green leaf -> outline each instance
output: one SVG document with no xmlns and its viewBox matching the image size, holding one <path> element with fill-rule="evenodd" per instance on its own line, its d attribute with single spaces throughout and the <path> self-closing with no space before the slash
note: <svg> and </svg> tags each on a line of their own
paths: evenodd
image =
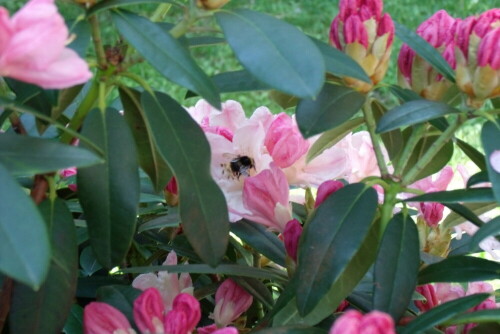
<svg viewBox="0 0 500 334">
<path fill-rule="evenodd" d="M 449 320 L 446 324 L 451 324 L 455 325 L 473 323 L 496 322 L 500 322 L 500 309 L 484 309 L 486 310 L 481 310 L 473 312 L 469 312 L 458 315 Z"/>
<path fill-rule="evenodd" d="M 88 115 L 83 126 L 82 133 L 90 138 L 104 151 L 106 162 L 101 165 L 79 169 L 77 175 L 78 194 L 87 222 L 90 243 L 99 262 L 107 269 L 121 264 L 130 247 L 136 224 L 136 215 L 139 198 L 139 181 L 137 157 L 133 138 L 123 116 L 113 109 L 108 109 L 104 115 L 94 108 Z"/>
<path fill-rule="evenodd" d="M 403 102 L 408 102 L 418 100 L 422 100 L 423 98 L 413 91 L 413 90 L 401 88 L 400 86 L 394 85 L 390 85 L 389 89 L 393 95 Z"/>
<path fill-rule="evenodd" d="M 410 202 L 429 202 L 452 203 L 462 202 L 473 203 L 490 202 L 495 201 L 491 188 L 470 188 L 468 189 L 460 189 L 448 191 L 444 191 L 428 193 L 423 195 L 416 196 L 403 201 Z"/>
<path fill-rule="evenodd" d="M 397 333 L 404 334 L 419 333 L 447 321 L 457 315 L 468 310 L 481 302 L 489 296 L 488 294 L 475 294 L 450 301 L 435 307 L 419 316 Z"/>
<path fill-rule="evenodd" d="M 308 151 L 306 161 L 309 162 L 317 157 L 327 149 L 335 145 L 349 133 L 351 132 L 359 126 L 364 123 L 364 117 L 360 117 L 348 121 L 343 124 L 332 129 L 322 133 L 319 138 L 315 141 Z"/>
<path fill-rule="evenodd" d="M 249 91 L 262 90 L 266 90 L 270 89 L 270 86 L 261 82 L 254 77 L 251 73 L 246 70 L 237 70 L 239 71 L 226 72 L 217 74 L 211 78 L 219 90 L 219 91 L 224 93 L 235 92 Z"/>
<path fill-rule="evenodd" d="M 9 319 L 11 333 L 28 333 L 35 334 L 60 333 L 70 312 L 75 295 L 78 272 L 78 251 L 74 224 L 72 215 L 67 208 L 63 200 L 57 199 L 53 202 L 48 200 L 40 204 L 40 211 L 50 229 L 52 249 L 52 253 L 49 270 L 45 281 L 36 292 L 25 284 L 15 283 L 12 298 L 12 304 Z"/>
<path fill-rule="evenodd" d="M 83 333 L 83 309 L 80 305 L 74 304 L 71 308 L 70 313 L 66 321 L 63 331 L 66 334 L 79 334 Z"/>
<path fill-rule="evenodd" d="M 12 175 L 17 176 L 40 174 L 51 172 L 70 167 L 86 167 L 102 163 L 102 159 L 94 153 L 86 149 L 63 144 L 54 140 L 18 135 L 11 133 L 0 133 L 0 163 L 7 168 Z"/>
<path fill-rule="evenodd" d="M 471 250 L 476 248 L 482 240 L 490 236 L 500 235 L 500 216 L 498 216 L 482 226 L 472 237 L 472 239 L 470 243 L 470 248 Z"/>
<path fill-rule="evenodd" d="M 242 287 L 259 301 L 267 308 L 270 309 L 273 307 L 274 301 L 272 294 L 269 287 L 258 279 L 245 277 L 231 277 L 235 282 Z"/>
<path fill-rule="evenodd" d="M 483 171 L 486 171 L 486 160 L 484 155 L 472 146 L 464 141 L 457 138 L 456 142 L 457 146 L 471 159 L 471 161 Z"/>
<path fill-rule="evenodd" d="M 272 87 L 287 93 L 303 98 L 314 98 L 318 93 L 323 85 L 325 69 L 323 57 L 315 45 L 310 39 L 294 26 L 268 15 L 244 9 L 230 11 L 220 11 L 215 14 L 216 20 L 221 27 L 229 44 L 244 67 L 260 81 Z"/>
<path fill-rule="evenodd" d="M 418 231 L 414 222 L 409 216 L 399 213 L 390 220 L 382 238 L 378 252 L 377 259 L 375 263 L 373 297 L 373 305 L 376 310 L 379 310 L 390 314 L 396 322 L 405 312 L 415 290 L 420 261 L 419 250 L 420 252 Z"/>
<path fill-rule="evenodd" d="M 477 226 L 481 226 L 485 223 L 473 212 L 468 208 L 460 204 L 456 203 L 445 203 L 447 204 L 443 204 L 446 206 L 454 212 L 465 218 L 468 222 L 469 221 Z"/>
<path fill-rule="evenodd" d="M 310 37 L 315 44 L 318 49 L 321 53 L 324 59 L 327 72 L 340 77 L 348 77 L 355 78 L 360 80 L 371 84 L 372 82 L 370 78 L 366 73 L 362 67 L 353 59 L 343 52 L 339 50 L 334 47 L 322 42 L 317 39 Z"/>
<path fill-rule="evenodd" d="M 285 327 L 276 327 L 260 330 L 252 333 L 259 334 L 327 334 L 327 331 L 323 329 L 311 327 L 301 326 L 289 326 Z"/>
<path fill-rule="evenodd" d="M 481 134 L 481 138 L 483 146 L 487 159 L 486 158 L 487 163 L 486 164 L 490 182 L 492 183 L 492 188 L 496 201 L 500 203 L 500 172 L 497 165 L 497 170 L 495 170 L 491 164 L 491 155 L 495 152 L 500 154 L 500 122 L 495 123 L 491 122 L 486 122 L 483 126 Z"/>
<path fill-rule="evenodd" d="M 226 43 L 225 39 L 221 37 L 209 36 L 194 36 L 187 39 L 188 46 L 193 48 L 196 47 L 202 47 L 209 46 Z"/>
<path fill-rule="evenodd" d="M 134 288 L 129 285 L 110 285 L 108 286 L 104 286 L 97 289 L 97 301 L 103 302 L 112 306 L 116 308 L 122 312 L 126 316 L 130 323 L 134 323 L 133 308 L 134 300 L 140 295 L 142 291 Z"/>
<path fill-rule="evenodd" d="M 365 99 L 364 95 L 351 88 L 333 84 L 325 84 L 319 95 L 314 99 L 304 99 L 300 101 L 296 109 L 296 115 L 299 128 L 304 137 L 308 138 L 341 125 L 352 117 L 361 107 L 364 103 Z"/>
<path fill-rule="evenodd" d="M 426 100 L 414 100 L 403 104 L 388 111 L 380 120 L 377 126 L 376 133 L 383 133 L 405 126 L 418 124 L 441 117 L 448 114 L 457 113 L 460 111 L 444 103 Z"/>
<path fill-rule="evenodd" d="M 496 203 L 466 203 L 462 205 L 468 209 L 474 214 L 478 216 L 494 209 L 499 205 Z M 445 219 L 441 224 L 443 229 L 449 229 L 466 221 L 464 217 L 452 211 Z"/>
<path fill-rule="evenodd" d="M 500 324 L 498 323 L 480 323 L 479 325 L 474 327 L 469 333 L 470 334 L 483 334 L 500 333 Z"/>
<path fill-rule="evenodd" d="M 151 134 L 146 125 L 145 120 L 145 114 L 140 101 L 140 92 L 129 88 L 121 88 L 119 91 L 124 110 L 124 115 L 134 138 L 138 154 L 139 164 L 142 169 L 147 173 L 151 181 L 156 192 L 162 191 L 172 176 L 169 166 L 161 156 L 155 146 Z"/>
<path fill-rule="evenodd" d="M 148 230 L 155 229 L 159 229 L 167 227 L 175 227 L 179 226 L 180 222 L 180 218 L 178 214 L 173 214 L 169 213 L 169 214 L 161 216 L 158 217 L 150 220 L 145 223 L 141 224 L 138 228 L 138 233 L 141 233 Z"/>
<path fill-rule="evenodd" d="M 468 256 L 454 256 L 437 263 L 429 265 L 420 271 L 418 279 L 418 284 L 423 284 L 435 282 L 460 282 L 479 281 L 497 279 L 500 274 L 500 263 L 480 258 Z"/>
<path fill-rule="evenodd" d="M 91 40 L 91 28 L 89 22 L 85 20 L 81 20 L 77 21 L 76 20 L 72 20 L 67 24 L 70 29 L 70 33 L 77 37 L 73 40 L 72 40 L 68 47 L 75 51 L 80 57 L 85 58 L 87 51 L 89 45 Z"/>
<path fill-rule="evenodd" d="M 281 266 L 285 266 L 285 249 L 283 243 L 275 234 L 268 231 L 263 225 L 245 220 L 242 220 L 238 222 L 230 224 L 231 232 L 233 233 L 246 243 L 251 246 L 260 253 Z"/>
<path fill-rule="evenodd" d="M 114 8 L 123 6 L 140 4 L 149 3 L 169 3 L 175 5 L 179 5 L 175 1 L 169 0 L 103 0 L 92 6 L 87 12 L 87 16 L 90 16 L 96 14 L 101 11 Z"/>
<path fill-rule="evenodd" d="M 80 255 L 80 263 L 82 274 L 82 275 L 87 276 L 91 276 L 96 272 L 103 268 L 102 267 L 97 260 L 94 255 L 91 247 L 89 246 L 84 248 Z"/>
<path fill-rule="evenodd" d="M 0 255 L 0 272 L 37 290 L 44 281 L 47 275 L 50 263 L 51 249 L 46 225 L 36 206 L 2 164 L 0 164 Z"/>
<path fill-rule="evenodd" d="M 297 269 L 298 283 L 296 294 L 298 311 L 303 316 L 311 312 L 331 286 L 340 276 L 352 258 L 360 248 L 365 237 L 369 232 L 371 223 L 374 217 L 377 204 L 377 196 L 375 190 L 362 184 L 351 184 L 330 195 L 317 210 L 313 218 L 305 227 L 301 239 L 298 256 L 298 265 Z"/>
<path fill-rule="evenodd" d="M 400 129 L 395 129 L 385 133 L 381 135 L 382 140 L 390 158 L 392 161 L 397 156 L 402 149 L 404 141 L 403 136 Z M 371 104 L 371 108 L 374 116 L 377 122 L 380 120 L 387 111 L 384 105 L 377 101 L 378 100 L 373 100 Z"/>
<path fill-rule="evenodd" d="M 118 30 L 137 50 L 148 62 L 164 76 L 170 80 L 195 92 L 202 96 L 212 105 L 217 108 L 221 106 L 219 94 L 215 86 L 210 79 L 195 62 L 187 50 L 173 37 L 156 24 L 143 17 L 130 13 L 122 11 L 112 12 L 112 18 Z"/>
<path fill-rule="evenodd" d="M 146 117 L 146 123 L 159 152 L 168 163 L 176 177 L 179 188 L 180 216 L 184 231 L 197 254 L 207 263 L 213 266 L 217 265 L 224 254 L 228 243 L 229 221 L 226 202 L 223 193 L 213 180 L 210 173 L 210 147 L 203 132 L 182 106 L 165 94 L 159 93 L 154 97 L 147 93 L 143 93 L 141 97 L 142 104 Z"/>
<path fill-rule="evenodd" d="M 438 72 L 442 74 L 445 78 L 454 83 L 455 81 L 455 73 L 446 60 L 442 57 L 440 53 L 426 41 L 421 37 L 409 29 L 405 26 L 397 22 L 394 22 L 396 30 L 396 36 L 402 41 L 408 45 L 420 56 L 424 59 L 435 68 Z"/>
<path fill-rule="evenodd" d="M 489 178 L 488 173 L 487 171 L 481 171 L 473 175 L 467 180 L 467 184 L 466 187 L 469 188 L 477 184 L 482 183 L 489 182 Z"/>
</svg>

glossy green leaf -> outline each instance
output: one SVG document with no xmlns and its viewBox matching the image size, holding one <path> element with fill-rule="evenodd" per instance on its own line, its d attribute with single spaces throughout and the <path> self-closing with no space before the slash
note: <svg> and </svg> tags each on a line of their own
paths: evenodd
<svg viewBox="0 0 500 334">
<path fill-rule="evenodd" d="M 373 305 L 375 309 L 388 313 L 397 321 L 404 313 L 412 298 L 413 293 L 415 289 L 420 261 L 419 250 L 420 252 L 418 231 L 414 222 L 409 216 L 399 213 L 390 220 L 382 238 L 378 252 L 377 259 L 375 263 L 373 297 Z"/>
<path fill-rule="evenodd" d="M 298 255 L 298 265 L 297 269 L 298 283 L 296 294 L 298 311 L 303 316 L 311 312 L 331 286 L 338 279 L 361 246 L 370 229 L 377 205 L 377 196 L 375 190 L 362 184 L 351 184 L 330 195 L 317 210 L 313 218 L 305 227 L 301 239 Z"/>
<path fill-rule="evenodd" d="M 104 161 L 96 154 L 86 149 L 63 144 L 54 140 L 18 135 L 11 133 L 0 133 L 0 163 L 7 168 L 12 175 L 16 176 L 40 174 L 55 171 L 73 166 L 80 167 L 85 167 L 95 165 Z"/>
<path fill-rule="evenodd" d="M 447 79 L 452 82 L 455 82 L 455 72 L 448 63 L 441 55 L 438 50 L 433 47 L 426 41 L 421 37 L 414 32 L 410 30 L 405 26 L 397 22 L 394 22 L 396 30 L 396 36 L 402 41 L 408 45 L 420 56 L 433 66 L 433 67 Z"/>
<path fill-rule="evenodd" d="M 475 213 L 468 208 L 458 203 L 445 203 L 444 205 L 448 207 L 449 209 L 463 217 L 468 221 L 476 225 L 477 226 L 482 226 L 484 223 Z"/>
<path fill-rule="evenodd" d="M 348 77 L 355 78 L 360 80 L 371 84 L 372 82 L 370 78 L 359 64 L 345 53 L 339 50 L 332 46 L 322 42 L 314 38 L 310 37 L 315 44 L 318 49 L 321 53 L 324 59 L 327 72 L 340 77 Z"/>
<path fill-rule="evenodd" d="M 435 282 L 460 282 L 479 281 L 497 279 L 500 274 L 500 263 L 480 258 L 468 256 L 455 256 L 434 264 L 429 265 L 420 271 L 418 279 L 418 284 L 423 284 Z"/>
<path fill-rule="evenodd" d="M 270 89 L 270 86 L 259 81 L 251 74 L 246 70 L 237 70 L 239 71 L 226 72 L 217 74 L 211 78 L 219 91 L 224 93 L 233 92 L 251 91 L 260 90 L 265 90 Z"/>
<path fill-rule="evenodd" d="M 467 181 L 467 183 L 466 187 L 469 188 L 475 185 L 482 183 L 489 182 L 489 178 L 488 173 L 487 171 L 481 171 L 471 176 L 470 177 Z"/>
<path fill-rule="evenodd" d="M 359 126 L 364 123 L 364 118 L 360 117 L 348 121 L 339 126 L 327 131 L 322 133 L 319 138 L 315 141 L 308 151 L 306 161 L 309 162 L 311 161 L 322 153 L 327 149 L 335 145 L 349 133 L 351 132 Z"/>
<path fill-rule="evenodd" d="M 124 110 L 124 115 L 133 135 L 138 153 L 139 165 L 148 175 L 156 192 L 162 191 L 172 176 L 172 173 L 164 160 L 159 153 L 153 142 L 152 135 L 148 129 L 145 122 L 145 114 L 140 101 L 140 92 L 129 88 L 122 88 L 119 91 Z"/>
<path fill-rule="evenodd" d="M 483 126 L 481 134 L 481 138 L 484 150 L 487 158 L 486 162 L 489 179 L 492 184 L 493 193 L 495 197 L 497 202 L 500 203 L 500 168 L 498 165 L 496 169 L 492 166 L 491 157 L 494 153 L 496 154 L 500 154 L 500 120 L 496 124 L 492 122 L 486 122 Z"/>
<path fill-rule="evenodd" d="M 96 14 L 101 11 L 114 8 L 123 6 L 140 4 L 149 3 L 168 3 L 176 5 L 178 4 L 174 1 L 170 0 L 103 0 L 92 6 L 87 12 L 87 16 L 90 16 Z"/>
<path fill-rule="evenodd" d="M 456 142 L 457 145 L 471 160 L 477 166 L 483 171 L 486 171 L 486 160 L 484 155 L 475 148 L 469 144 L 463 141 L 464 140 L 457 139 Z"/>
<path fill-rule="evenodd" d="M 209 46 L 226 43 L 225 39 L 221 37 L 211 36 L 194 36 L 187 39 L 188 46 L 193 48 L 196 47 L 202 47 Z"/>
<path fill-rule="evenodd" d="M 324 81 L 325 67 L 323 57 L 315 45 L 310 39 L 294 26 L 268 15 L 244 9 L 230 11 L 220 11 L 215 14 L 216 20 L 221 27 L 228 42 L 239 60 L 249 72 L 262 82 L 281 91 L 303 98 L 313 98 L 319 93 Z"/>
<path fill-rule="evenodd" d="M 122 312 L 126 316 L 130 323 L 134 323 L 133 310 L 133 304 L 136 298 L 140 295 L 142 291 L 134 288 L 129 285 L 110 285 L 108 286 L 104 286 L 97 289 L 97 299 L 99 302 L 103 302 L 112 306 L 116 308 Z"/>
<path fill-rule="evenodd" d="M 493 323 L 489 322 L 491 323 L 480 323 L 476 326 L 468 333 L 470 334 L 483 334 L 500 333 L 500 323 Z"/>
<path fill-rule="evenodd" d="M 79 334 L 83 333 L 83 309 L 80 305 L 74 304 L 71 308 L 70 313 L 68 317 L 64 326 L 63 332 L 66 334 Z"/>
<path fill-rule="evenodd" d="M 416 202 L 429 202 L 452 203 L 463 202 L 472 203 L 487 202 L 491 202 L 495 200 L 491 188 L 471 188 L 467 189 L 460 189 L 448 191 L 444 191 L 428 193 L 423 195 L 416 196 L 405 200 L 405 201 Z"/>
<path fill-rule="evenodd" d="M 481 310 L 473 312 L 468 312 L 455 316 L 446 323 L 451 324 L 455 325 L 473 323 L 496 322 L 500 323 L 500 309 L 484 309 L 486 310 Z"/>
<path fill-rule="evenodd" d="M 260 253 L 281 266 L 285 266 L 285 249 L 283 243 L 275 234 L 268 231 L 265 226 L 245 220 L 230 224 L 231 232 L 233 233 L 246 243 L 251 246 Z"/>
<path fill-rule="evenodd" d="M 85 58 L 87 51 L 89 45 L 91 41 L 91 28 L 89 22 L 85 20 L 81 20 L 77 21 L 76 20 L 72 20 L 67 24 L 70 30 L 70 34 L 73 34 L 75 37 L 68 46 L 70 48 L 76 52 L 80 57 Z"/>
<path fill-rule="evenodd" d="M 470 249 L 475 249 L 479 244 L 482 240 L 490 236 L 500 235 L 500 216 L 498 216 L 482 226 L 472 237 L 472 239 L 470 243 Z"/>
<path fill-rule="evenodd" d="M 465 297 L 456 299 L 442 304 L 431 309 L 419 316 L 404 327 L 397 333 L 406 334 L 420 333 L 435 326 L 445 322 L 457 315 L 468 310 L 481 302 L 489 296 L 488 294 L 475 294 Z"/>
<path fill-rule="evenodd" d="M 390 85 L 389 89 L 393 95 L 403 102 L 408 102 L 417 100 L 421 100 L 424 99 L 412 90 L 403 88 L 397 85 Z"/>
<path fill-rule="evenodd" d="M 155 229 L 159 229 L 167 227 L 175 227 L 179 226 L 180 222 L 180 218 L 178 214 L 173 214 L 169 213 L 170 214 L 157 217 L 142 224 L 138 227 L 138 233 L 141 233 L 148 230 Z"/>
<path fill-rule="evenodd" d="M 228 243 L 229 221 L 226 202 L 223 193 L 213 180 L 210 173 L 210 148 L 204 133 L 182 106 L 165 94 L 159 93 L 154 97 L 147 93 L 143 93 L 141 99 L 146 118 L 146 123 L 159 152 L 168 163 L 176 177 L 179 188 L 180 216 L 184 231 L 197 254 L 207 263 L 213 266 L 217 265 L 224 254 Z"/>
<path fill-rule="evenodd" d="M 355 113 L 359 111 L 365 100 L 364 95 L 350 88 L 333 84 L 325 84 L 319 95 L 314 99 L 304 99 L 299 102 L 296 109 L 296 116 L 298 125 L 303 137 L 308 138 L 341 125 L 352 117 Z"/>
<path fill-rule="evenodd" d="M 143 17 L 130 13 L 122 11 L 112 12 L 112 18 L 118 30 L 156 70 L 170 80 L 197 93 L 207 100 L 213 107 L 220 108 L 221 104 L 219 94 L 214 84 L 210 79 L 195 62 L 187 50 L 177 40 L 154 23 Z"/>
<path fill-rule="evenodd" d="M 325 334 L 329 333 L 326 330 L 318 328 L 302 326 L 289 326 L 285 327 L 276 327 L 260 330 L 252 333 L 259 334 Z"/>
<path fill-rule="evenodd" d="M 266 308 L 271 309 L 274 303 L 273 297 L 269 287 L 261 281 L 257 279 L 253 278 L 243 277 L 231 277 L 235 282 L 242 287 L 264 305 Z"/>
<path fill-rule="evenodd" d="M 478 216 L 494 209 L 499 205 L 497 203 L 493 203 L 466 203 L 462 205 L 468 209 L 474 214 Z M 466 219 L 461 215 L 452 211 L 445 219 L 441 224 L 443 229 L 446 228 L 450 229 L 451 228 L 466 221 Z"/>
<path fill-rule="evenodd" d="M 459 112 L 460 111 L 444 103 L 426 100 L 414 100 L 403 104 L 388 111 L 379 121 L 376 131 L 379 133 L 383 133 L 405 126 L 418 124 L 450 114 Z"/>
<path fill-rule="evenodd" d="M 384 133 L 380 136 L 391 160 L 393 160 L 399 153 L 402 150 L 404 142 L 403 136 L 400 129 L 394 129 L 394 130 Z M 387 111 L 384 105 L 375 100 L 371 103 L 371 108 L 376 121 L 378 122 L 383 116 Z"/>
<path fill-rule="evenodd" d="M 135 229 L 137 207 L 139 199 L 139 181 L 137 157 L 133 137 L 122 115 L 113 109 L 108 109 L 103 116 L 98 109 L 94 109 L 88 115 L 83 126 L 82 133 L 95 142 L 105 153 L 106 162 L 100 165 L 79 169 L 77 175 L 78 195 L 86 218 L 90 243 L 99 262 L 107 269 L 121 264 L 130 246 Z"/>
<path fill-rule="evenodd" d="M 83 250 L 80 255 L 80 261 L 81 271 L 82 275 L 87 276 L 91 276 L 96 272 L 103 268 L 102 267 L 97 260 L 90 246 L 86 246 Z"/>
<path fill-rule="evenodd" d="M 0 246 L 0 272 L 37 290 L 45 280 L 50 264 L 51 249 L 46 225 L 36 206 L 2 164 L 0 164 Z"/>
<path fill-rule="evenodd" d="M 78 273 L 78 251 L 73 217 L 62 200 L 57 199 L 53 202 L 47 200 L 39 205 L 39 209 L 50 231 L 51 236 L 52 252 L 50 265 L 46 280 L 36 292 L 26 285 L 18 283 L 14 285 L 11 310 L 9 316 L 10 329 L 12 333 L 26 333 L 35 334 L 60 333 L 64 325 L 74 300 Z"/>
</svg>

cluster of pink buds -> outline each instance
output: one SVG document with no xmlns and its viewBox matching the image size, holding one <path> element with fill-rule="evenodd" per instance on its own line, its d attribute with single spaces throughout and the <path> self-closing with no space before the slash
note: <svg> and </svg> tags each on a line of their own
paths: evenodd
<svg viewBox="0 0 500 334">
<path fill-rule="evenodd" d="M 341 0 L 339 4 L 339 13 L 334 19 L 331 25 L 330 38 L 332 45 L 341 50 L 358 62 L 372 80 L 372 84 L 349 78 L 344 79 L 347 84 L 363 92 L 369 92 L 373 86 L 382 80 L 387 70 L 392 45 L 394 37 L 394 25 L 389 13 L 382 14 L 383 6 L 382 0 Z"/>
<path fill-rule="evenodd" d="M 354 310 L 349 310 L 336 320 L 329 332 L 329 334 L 343 334 L 347 333 L 352 334 L 395 334 L 396 332 L 394 322 L 390 315 L 379 311 L 373 311 L 364 315 L 358 311 Z"/>
</svg>

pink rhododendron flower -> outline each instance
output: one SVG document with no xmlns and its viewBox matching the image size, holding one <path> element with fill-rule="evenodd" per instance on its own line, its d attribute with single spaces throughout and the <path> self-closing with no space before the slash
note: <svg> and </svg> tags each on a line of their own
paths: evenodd
<svg viewBox="0 0 500 334">
<path fill-rule="evenodd" d="M 147 288 L 134 302 L 133 314 L 135 322 L 137 326 L 142 333 L 150 333 L 159 334 L 163 333 L 163 320 L 164 306 L 162 298 L 159 291 L 155 288 Z"/>
<path fill-rule="evenodd" d="M 368 131 L 361 131 L 347 136 L 339 142 L 339 147 L 343 148 L 347 153 L 349 165 L 347 169 L 346 179 L 351 183 L 358 182 L 364 178 L 370 176 L 379 176 L 380 174 L 372 144 Z"/>
<path fill-rule="evenodd" d="M 318 187 L 316 200 L 315 201 L 315 208 L 317 208 L 328 197 L 335 192 L 344 187 L 344 184 L 340 181 L 333 180 L 329 180 L 324 182 Z"/>
<path fill-rule="evenodd" d="M 174 298 L 172 310 L 167 313 L 164 319 L 165 334 L 187 334 L 193 331 L 200 320 L 201 316 L 200 303 L 192 296 L 185 293 L 181 293 Z"/>
<path fill-rule="evenodd" d="M 77 174 L 77 170 L 76 167 L 69 167 L 71 168 L 64 169 L 59 172 L 60 176 L 63 178 L 68 178 Z M 77 190 L 77 185 L 72 183 L 70 184 L 68 184 L 68 188 L 73 191 L 76 192 Z"/>
<path fill-rule="evenodd" d="M 99 302 L 91 302 L 85 307 L 83 315 L 83 328 L 84 334 L 106 334 L 110 333 L 115 334 L 135 334 L 135 333 L 126 317 L 117 309 L 105 303 Z"/>
<path fill-rule="evenodd" d="M 253 301 L 253 296 L 242 288 L 231 279 L 227 279 L 218 287 L 215 297 L 215 308 L 213 314 L 213 318 L 216 324 L 219 328 L 224 327 L 228 325 L 241 316 L 242 313 L 248 310 Z"/>
<path fill-rule="evenodd" d="M 286 225 L 283 234 L 285 248 L 288 255 L 291 258 L 297 263 L 297 254 L 299 241 L 303 230 L 302 226 L 297 219 L 291 219 Z"/>
<path fill-rule="evenodd" d="M 197 333 L 200 334 L 238 334 L 238 330 L 234 327 L 229 327 L 219 328 L 214 324 L 211 325 L 197 328 Z"/>
<path fill-rule="evenodd" d="M 66 47 L 69 37 L 69 33 L 63 18 L 58 12 L 53 0 L 31 0 L 15 14 L 10 19 L 8 11 L 0 6 L 0 75 L 38 85 L 46 89 L 62 89 L 86 82 L 92 75 L 86 62 L 79 57 L 76 52 Z"/>
<path fill-rule="evenodd" d="M 439 302 L 434 286 L 431 284 L 424 284 L 426 285 L 417 286 L 416 291 L 423 295 L 425 298 L 425 300 L 415 300 L 414 302 L 417 308 L 422 312 L 424 312 L 429 310 L 433 308 L 439 304 Z"/>
<path fill-rule="evenodd" d="M 143 290 L 153 287 L 159 290 L 165 307 L 168 312 L 172 307 L 174 298 L 181 293 L 193 294 L 193 288 L 191 278 L 188 273 L 181 273 L 179 276 L 176 272 L 171 274 L 166 271 L 160 271 L 158 274 L 150 273 L 138 275 L 132 283 L 132 286 L 138 289 Z M 177 265 L 177 256 L 175 251 L 171 251 L 162 265 Z"/>
<path fill-rule="evenodd" d="M 354 334 L 396 334 L 395 325 L 393 320 L 390 315 L 379 311 L 373 311 L 364 315 L 358 311 L 354 310 L 349 310 L 336 320 L 329 332 L 329 334 L 347 334 L 345 333 Z"/>
</svg>

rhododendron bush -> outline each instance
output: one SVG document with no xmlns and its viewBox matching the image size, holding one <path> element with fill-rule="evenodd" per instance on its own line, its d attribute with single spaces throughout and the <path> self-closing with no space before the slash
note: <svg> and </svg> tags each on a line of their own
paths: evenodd
<svg viewBox="0 0 500 334">
<path fill-rule="evenodd" d="M 64 18 L 53 0 L 29 0 L 15 13 L 0 6 L 0 333 L 170 334 L 301 333 L 500 333 L 500 309 L 497 305 L 500 251 L 500 7 L 459 19 L 440 9 L 413 31 L 384 11 L 382 0 L 342 0 L 331 4 L 332 19 L 321 40 L 310 37 L 286 21 L 221 0 L 71 0 L 78 16 Z M 190 49 L 227 44 L 238 61 L 240 69 L 208 75 Z M 248 94 L 252 91 L 268 92 L 278 103 L 253 110 L 223 93 Z M 173 98 L 137 72 L 137 66 L 153 67 L 161 77 L 186 94 Z M 478 145 L 458 138 L 457 131 L 473 132 L 480 126 Z M 397 68 L 397 84 L 383 77 Z M 452 157 L 455 151 L 461 154 L 460 164 Z"/>
</svg>

